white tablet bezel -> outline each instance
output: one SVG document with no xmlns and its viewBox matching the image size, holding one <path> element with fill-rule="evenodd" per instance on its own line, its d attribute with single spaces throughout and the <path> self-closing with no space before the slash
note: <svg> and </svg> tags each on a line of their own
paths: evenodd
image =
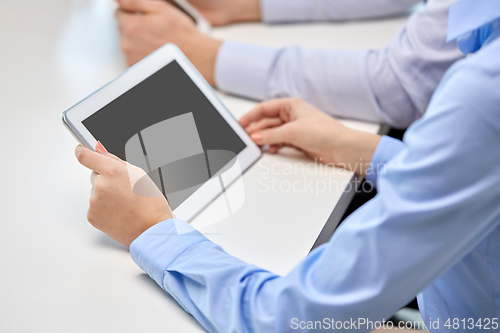
<svg viewBox="0 0 500 333">
<path fill-rule="evenodd" d="M 173 61 L 176 61 L 226 121 L 245 144 L 246 148 L 237 155 L 238 161 L 242 172 L 246 171 L 249 167 L 259 159 L 262 153 L 259 147 L 255 144 L 228 109 L 223 104 L 213 89 L 179 49 L 174 44 L 167 44 L 130 68 L 121 75 L 83 100 L 64 112 L 62 116 L 64 123 L 79 142 L 90 149 L 94 149 L 98 142 L 81 122 L 155 73 Z M 194 217 L 223 192 L 217 177 L 213 177 L 174 210 L 176 217 L 186 221 L 190 221 Z M 240 176 L 232 173 L 227 180 L 228 185 L 234 181 Z"/>
</svg>

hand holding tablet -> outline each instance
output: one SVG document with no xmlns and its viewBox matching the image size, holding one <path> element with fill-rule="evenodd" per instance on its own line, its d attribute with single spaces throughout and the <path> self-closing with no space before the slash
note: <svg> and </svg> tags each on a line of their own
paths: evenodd
<svg viewBox="0 0 500 333">
<path fill-rule="evenodd" d="M 261 156 L 260 150 L 221 102 L 213 90 L 176 46 L 170 44 L 161 48 L 134 66 L 110 83 L 65 112 L 63 118 L 65 124 L 82 144 L 91 149 L 96 146 L 98 139 L 113 154 L 144 170 L 168 200 L 176 215 L 187 222 L 218 196 Z M 134 192 L 140 195 L 141 180 L 134 184 Z M 235 207 L 229 207 L 230 212 Z"/>
<path fill-rule="evenodd" d="M 129 184 L 129 178 L 132 172 L 140 177 L 143 171 L 130 165 L 109 153 L 99 142 L 96 146 L 96 152 L 82 146 L 77 147 L 75 153 L 80 163 L 93 171 L 91 179 L 92 187 L 89 210 L 87 216 L 89 222 L 96 228 L 104 232 L 117 241 L 127 246 L 147 229 L 160 222 L 172 218 L 173 214 L 167 202 L 158 190 L 158 196 L 143 197 L 134 193 Z M 156 186 L 151 181 L 150 192 L 155 190 Z"/>
</svg>

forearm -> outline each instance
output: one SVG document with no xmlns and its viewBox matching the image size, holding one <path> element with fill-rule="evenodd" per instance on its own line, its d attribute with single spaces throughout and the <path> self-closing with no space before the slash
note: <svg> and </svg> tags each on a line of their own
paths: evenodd
<svg viewBox="0 0 500 333">
<path fill-rule="evenodd" d="M 234 42 L 225 42 L 219 52 L 216 64 L 216 84 L 222 90 L 237 95 L 251 98 L 257 100 L 264 100 L 283 97 L 299 97 L 326 113 L 338 117 L 351 118 L 376 122 L 383 122 L 384 118 L 378 106 L 377 101 L 372 89 L 367 70 L 368 51 L 316 50 L 309 50 L 296 46 L 287 47 L 280 49 Z"/>
<path fill-rule="evenodd" d="M 381 139 L 381 136 L 365 132 L 349 129 L 341 138 L 339 142 L 339 148 L 334 155 L 336 161 L 334 165 L 347 169 L 365 177 L 370 168 L 372 159 Z"/>
<path fill-rule="evenodd" d="M 234 42 L 225 42 L 220 49 L 216 63 L 216 84 L 222 91 L 258 100 L 286 97 L 299 97 L 331 116 L 403 126 L 417 119 L 415 108 L 391 68 L 378 76 L 376 82 L 383 87 L 382 92 L 386 98 L 394 102 L 389 111 L 397 109 L 398 113 L 389 113 L 380 107 L 380 102 L 373 88 L 372 77 L 379 71 L 375 68 L 369 69 L 370 59 L 379 55 L 385 60 L 384 65 L 389 62 L 389 55 L 383 55 L 381 51 L 308 50 L 298 46 L 291 46 L 280 49 Z"/>
<path fill-rule="evenodd" d="M 337 321 L 348 321 L 362 317 L 373 321 L 389 317 L 397 308 L 397 304 L 403 304 L 410 299 L 411 288 L 389 301 L 387 292 L 375 297 L 366 291 L 391 276 L 390 270 L 382 271 L 380 267 L 373 272 L 373 283 L 366 284 L 364 279 L 358 277 L 367 275 L 363 267 L 350 267 L 350 261 L 342 257 L 341 253 L 348 253 L 355 258 L 361 248 L 372 246 L 372 241 L 367 244 L 353 242 L 341 251 L 336 245 L 336 254 L 332 256 L 333 250 L 329 250 L 332 244 L 325 245 L 317 249 L 286 276 L 280 277 L 233 257 L 195 231 L 181 235 L 174 235 L 167 221 L 148 230 L 133 243 L 131 249 L 132 256 L 137 263 L 188 312 L 193 315 L 208 332 L 257 332 L 261 333 L 307 331 L 304 326 L 294 327 L 294 318 L 304 321 L 321 321 L 325 318 L 333 318 Z M 331 279 L 346 287 L 345 291 L 329 283 Z M 333 267 L 339 274 L 331 275 L 331 270 L 325 267 Z M 369 257 L 381 254 L 365 251 Z M 360 328 L 358 332 L 368 332 L 369 328 Z M 380 244 L 388 244 L 385 240 Z M 398 281 L 397 285 L 404 283 Z"/>
<path fill-rule="evenodd" d="M 130 249 L 132 257 L 137 264 L 145 271 L 166 291 L 173 296 L 186 311 L 194 316 L 208 332 L 274 332 L 272 321 L 254 328 L 252 321 L 259 320 L 260 314 L 250 314 L 251 304 L 260 286 L 269 280 L 277 278 L 276 275 L 249 264 L 229 255 L 219 246 L 211 242 L 184 222 L 177 220 L 167 220 L 149 229 L 133 242 Z"/>
</svg>

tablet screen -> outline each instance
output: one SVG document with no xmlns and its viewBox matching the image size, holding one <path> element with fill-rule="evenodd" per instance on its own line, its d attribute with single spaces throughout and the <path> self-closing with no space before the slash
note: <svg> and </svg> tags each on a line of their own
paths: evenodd
<svg viewBox="0 0 500 333">
<path fill-rule="evenodd" d="M 235 156 L 247 147 L 244 143 L 175 60 L 83 121 L 83 124 L 96 139 L 100 141 L 110 152 L 127 161 L 144 169 L 168 199 L 171 208 L 175 209 L 204 183 L 230 162 L 234 164 Z"/>
</svg>

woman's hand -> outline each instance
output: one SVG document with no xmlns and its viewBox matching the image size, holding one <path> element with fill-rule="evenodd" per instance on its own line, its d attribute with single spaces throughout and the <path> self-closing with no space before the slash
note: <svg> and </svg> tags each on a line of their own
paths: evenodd
<svg viewBox="0 0 500 333">
<path fill-rule="evenodd" d="M 215 26 L 219 26 L 226 25 L 231 23 L 249 21 L 258 21 L 261 19 L 260 4 L 260 0 L 188 0 L 199 12 Z"/>
<path fill-rule="evenodd" d="M 144 171 L 121 160 L 117 157 L 107 152 L 99 142 L 94 152 L 82 146 L 77 146 L 75 154 L 80 163 L 93 171 L 91 178 L 92 188 L 90 199 L 90 205 L 87 217 L 89 222 L 96 228 L 104 232 L 117 241 L 128 246 L 140 235 L 149 228 L 158 223 L 173 217 L 172 212 L 167 201 L 151 180 L 146 186 L 144 180 L 147 175 Z M 140 179 L 142 196 L 134 193 L 135 185 Z"/>
<path fill-rule="evenodd" d="M 364 176 L 368 168 L 376 148 L 380 140 L 380 136 L 350 129 L 339 122 L 298 98 L 287 98 L 274 100 L 262 103 L 240 119 L 240 123 L 246 130 L 254 141 L 260 146 L 269 145 L 269 153 L 275 153 L 283 146 L 291 146 L 301 150 L 311 157 L 316 159 L 320 162 L 330 164 L 348 169 Z"/>
</svg>

